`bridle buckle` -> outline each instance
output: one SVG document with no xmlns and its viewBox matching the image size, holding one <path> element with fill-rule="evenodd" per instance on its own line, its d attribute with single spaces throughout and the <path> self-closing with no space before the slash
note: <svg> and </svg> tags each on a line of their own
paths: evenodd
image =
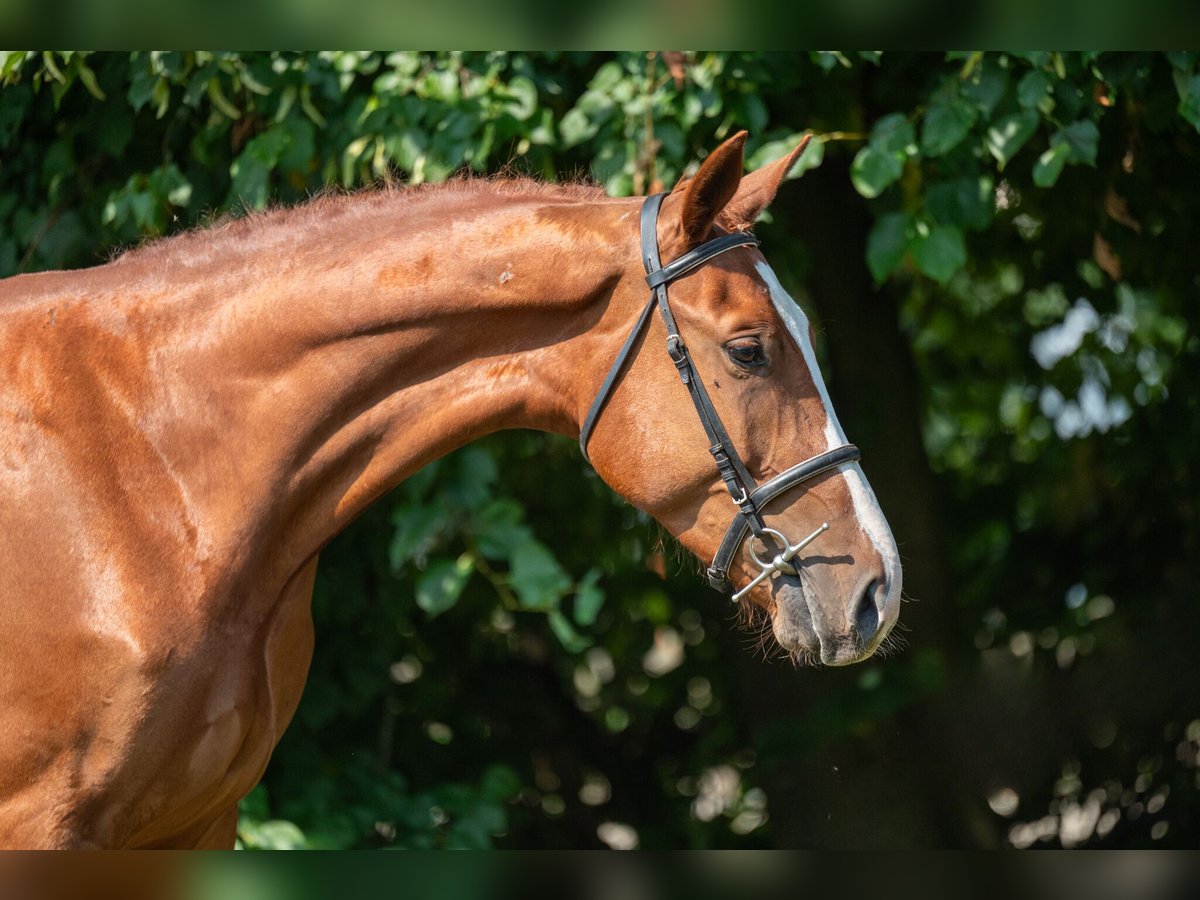
<svg viewBox="0 0 1200 900">
<path fill-rule="evenodd" d="M 671 334 L 667 336 L 666 347 L 668 354 L 677 367 L 686 364 L 687 359 L 686 352 L 686 348 L 680 335 L 676 334 Z"/>
</svg>

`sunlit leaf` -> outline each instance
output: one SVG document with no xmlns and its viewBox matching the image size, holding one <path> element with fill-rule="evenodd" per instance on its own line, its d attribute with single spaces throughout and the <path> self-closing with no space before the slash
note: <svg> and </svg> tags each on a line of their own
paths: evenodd
<svg viewBox="0 0 1200 900">
<path fill-rule="evenodd" d="M 869 199 L 876 197 L 892 184 L 899 179 L 903 171 L 903 161 L 897 154 L 883 151 L 873 146 L 863 147 L 856 155 L 851 165 L 851 178 L 855 188 L 862 196 Z"/>
<path fill-rule="evenodd" d="M 576 586 L 573 608 L 573 615 L 577 624 L 586 627 L 594 624 L 605 599 L 605 593 L 598 585 L 601 575 L 599 569 L 591 569 L 581 578 Z"/>
<path fill-rule="evenodd" d="M 961 231 L 957 228 L 947 225 L 938 225 L 929 229 L 925 235 L 919 234 L 914 238 L 911 249 L 913 259 L 919 269 L 940 283 L 945 283 L 962 268 L 967 259 L 966 249 Z"/>
<path fill-rule="evenodd" d="M 548 622 L 552 631 L 564 649 L 569 653 L 579 653 L 591 645 L 591 641 L 578 633 L 568 618 L 559 610 L 555 609 L 548 613 Z"/>
<path fill-rule="evenodd" d="M 468 554 L 464 554 L 456 560 L 439 560 L 431 564 L 429 568 L 419 576 L 416 586 L 415 596 L 416 604 L 432 618 L 451 608 L 456 604 L 474 569 L 474 561 Z"/>
<path fill-rule="evenodd" d="M 990 115 L 1005 94 L 1008 81 L 1007 70 L 998 64 L 994 57 L 987 57 L 980 65 L 975 67 L 962 84 L 960 89 L 961 95 L 978 108 L 985 116 Z"/>
<path fill-rule="evenodd" d="M 893 113 L 880 118 L 873 127 L 870 138 L 870 145 L 886 153 L 902 156 L 907 154 L 915 141 L 915 135 L 913 127 L 907 116 L 901 113 Z"/>
<path fill-rule="evenodd" d="M 1039 105 L 1049 94 L 1052 84 L 1049 74 L 1042 70 L 1038 69 L 1029 72 L 1018 81 L 1017 92 L 1018 100 L 1021 106 L 1027 109 L 1037 109 Z"/>
<path fill-rule="evenodd" d="M 934 103 L 927 112 L 922 123 L 921 140 L 921 151 L 929 156 L 941 156 L 959 145 L 969 132 L 975 120 L 975 110 L 971 105 L 955 96 Z"/>
<path fill-rule="evenodd" d="M 510 577 L 513 588 L 524 607 L 534 610 L 548 611 L 556 607 L 560 599 L 571 587 L 571 579 L 551 552 L 539 542 L 532 540 L 517 546 L 512 557 Z"/>
<path fill-rule="evenodd" d="M 1066 142 L 1062 140 L 1054 140 L 1049 148 L 1040 155 L 1033 168 L 1033 181 L 1038 187 L 1047 188 L 1054 185 L 1064 168 L 1071 151 Z"/>
<path fill-rule="evenodd" d="M 989 151 L 1000 164 L 1001 168 L 1019 151 L 1035 132 L 1038 122 L 1037 112 L 1027 111 L 1008 115 L 993 123 L 988 129 L 986 137 L 986 145 Z"/>
</svg>

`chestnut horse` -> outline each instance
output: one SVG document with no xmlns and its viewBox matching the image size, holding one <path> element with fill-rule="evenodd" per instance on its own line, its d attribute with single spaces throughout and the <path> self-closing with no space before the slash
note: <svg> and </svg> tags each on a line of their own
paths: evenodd
<svg viewBox="0 0 1200 900">
<path fill-rule="evenodd" d="M 470 180 L 443 186 L 328 198 L 159 241 L 89 270 L 16 276 L 0 285 L 0 845 L 30 847 L 230 847 L 235 839 L 237 802 L 257 783 L 300 698 L 314 642 L 309 602 L 319 550 L 370 503 L 422 466 L 481 435 L 507 428 L 534 428 L 576 437 L 606 374 L 646 301 L 646 274 L 639 248 L 639 199 L 606 197 L 594 188 Z M 670 308 L 745 470 L 763 479 L 845 442 L 815 362 L 806 322 L 798 345 L 777 311 L 784 302 L 802 317 L 753 245 L 740 244 L 672 283 Z M 902 579 L 894 540 L 858 464 L 849 460 L 784 492 L 762 511 L 766 526 L 793 537 L 828 522 L 816 553 L 782 564 L 748 594 L 772 619 L 775 638 L 798 656 L 839 665 L 869 657 L 896 620 Z M 709 454 L 709 440 L 664 346 L 665 324 L 653 316 L 608 397 L 586 448 L 594 468 L 617 493 L 658 520 L 701 560 L 711 561 L 735 508 Z M 800 150 L 743 178 L 743 133 L 722 144 L 662 202 L 654 235 L 666 263 L 720 235 L 746 230 L 774 195 Z M 758 573 L 756 538 L 738 545 L 728 577 L 742 588 Z"/>
</svg>

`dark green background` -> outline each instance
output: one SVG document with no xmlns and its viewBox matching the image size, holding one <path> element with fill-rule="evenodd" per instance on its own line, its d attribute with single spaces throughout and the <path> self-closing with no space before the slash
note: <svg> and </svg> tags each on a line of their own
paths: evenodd
<svg viewBox="0 0 1200 900">
<path fill-rule="evenodd" d="M 303 704 L 261 784 L 242 807 L 245 846 L 586 847 L 635 836 L 641 847 L 1118 845 L 1195 846 L 1199 830 L 1200 701 L 1193 650 L 1200 632 L 1196 462 L 1200 448 L 1200 346 L 1195 327 L 1200 289 L 1200 73 L 1197 53 L 959 53 L 944 55 L 829 53 L 132 53 L 14 53 L 0 57 L 0 274 L 98 264 L 118 249 L 238 209 L 301 201 L 321 186 L 441 180 L 463 170 L 593 178 L 617 195 L 668 185 L 735 129 L 750 129 L 749 165 L 777 158 L 809 129 L 815 142 L 759 230 L 768 259 L 814 317 L 835 403 L 893 526 L 905 565 L 905 652 L 847 670 L 799 670 L 769 657 L 655 525 L 611 495 L 567 440 L 524 432 L 493 436 L 429 467 L 370 510 L 323 554 L 314 603 L 319 643 Z"/>
</svg>

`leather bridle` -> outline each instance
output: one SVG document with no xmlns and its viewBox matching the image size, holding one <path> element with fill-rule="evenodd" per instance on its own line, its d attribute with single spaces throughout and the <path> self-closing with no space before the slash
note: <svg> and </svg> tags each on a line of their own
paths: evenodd
<svg viewBox="0 0 1200 900">
<path fill-rule="evenodd" d="M 733 558 L 750 531 L 766 548 L 768 535 L 784 544 L 769 560 L 761 559 L 751 544 L 751 553 L 761 572 L 732 597 L 736 603 L 759 583 L 778 574 L 797 574 L 791 560 L 830 526 L 826 523 L 795 544 L 763 521 L 762 508 L 779 495 L 826 472 L 861 458 L 857 446 L 846 444 L 804 460 L 760 485 L 751 476 L 721 421 L 680 334 L 668 302 L 668 285 L 729 250 L 739 247 L 760 245 L 756 236 L 745 230 L 722 235 L 696 247 L 665 266 L 661 265 L 657 236 L 657 220 L 665 193 L 647 197 L 642 207 L 640 222 L 641 250 L 651 296 L 617 355 L 584 420 L 579 440 L 585 459 L 590 435 L 656 305 L 667 330 L 666 349 L 690 395 L 710 443 L 710 450 L 720 474 L 738 510 L 722 540 L 707 573 L 710 584 L 721 592 L 731 589 L 728 574 Z M 772 293 L 772 299 L 796 341 L 802 340 L 795 315 Z"/>
</svg>

